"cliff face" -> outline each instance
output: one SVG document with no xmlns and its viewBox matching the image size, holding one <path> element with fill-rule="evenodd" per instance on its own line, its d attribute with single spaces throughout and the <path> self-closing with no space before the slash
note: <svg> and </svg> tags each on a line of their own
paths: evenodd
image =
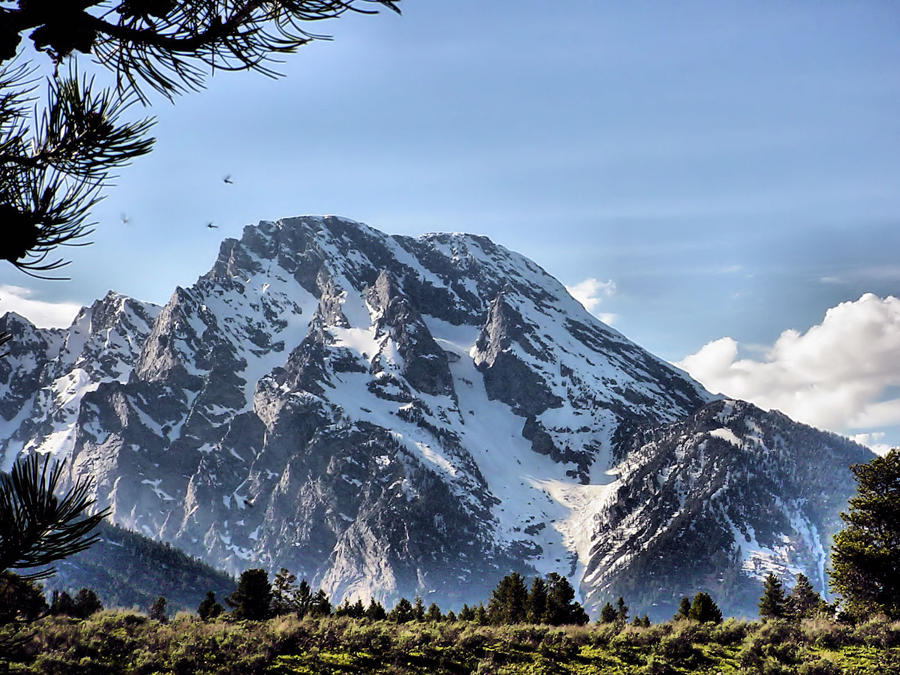
<svg viewBox="0 0 900 675">
<path fill-rule="evenodd" d="M 682 372 L 648 353 L 592 316 L 536 264 L 483 238 L 459 233 L 394 238 L 350 220 L 304 216 L 246 228 L 241 240 L 226 239 L 211 270 L 160 308 L 112 294 L 83 311 L 68 331 L 41 331 L 12 315 L 18 350 L 0 369 L 8 394 L 0 413 L 6 422 L 0 441 L 7 466 L 19 452 L 48 452 L 71 459 L 69 476 L 90 475 L 100 504 L 112 506 L 114 523 L 170 543 L 234 574 L 249 567 L 287 568 L 338 595 L 387 600 L 417 594 L 448 604 L 482 600 L 503 573 L 566 572 L 590 603 L 600 600 L 671 538 L 665 525 L 670 517 L 700 518 L 705 484 L 722 480 L 708 462 L 709 450 L 684 452 L 652 439 L 685 433 L 681 427 L 723 405 Z M 776 477 L 810 460 L 791 440 L 801 427 L 782 417 L 784 445 L 768 459 L 770 472 L 747 472 L 744 493 L 730 486 L 729 503 L 795 498 Z M 851 489 L 847 467 L 863 450 L 833 439 L 834 482 L 821 518 L 797 501 L 817 547 L 827 546 L 828 526 Z M 729 524 L 709 551 L 714 567 L 745 577 L 775 565 L 750 568 L 736 547 L 737 533 L 765 531 L 747 508 L 728 507 Z M 662 488 L 680 471 L 694 476 L 684 503 Z M 712 435 L 725 463 L 739 462 L 747 436 L 734 445 Z M 809 569 L 818 559 L 794 551 L 780 569 Z M 628 518 L 643 518 L 661 534 L 631 537 Z M 668 567 L 678 571 L 689 561 L 672 557 Z M 751 414 L 748 407 L 736 405 L 737 419 Z M 708 545 L 708 530 L 697 531 L 698 542 Z M 647 492 L 654 481 L 665 494 Z"/>
</svg>

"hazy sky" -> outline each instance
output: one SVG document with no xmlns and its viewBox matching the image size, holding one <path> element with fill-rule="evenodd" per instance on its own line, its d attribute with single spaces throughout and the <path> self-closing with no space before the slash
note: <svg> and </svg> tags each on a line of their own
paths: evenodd
<svg viewBox="0 0 900 675">
<path fill-rule="evenodd" d="M 253 74 L 217 74 L 206 91 L 155 105 L 157 149 L 127 169 L 94 214 L 99 222 L 92 247 L 70 249 L 69 282 L 37 282 L 6 266 L 0 273 L 0 312 L 14 306 L 30 317 L 58 315 L 42 302 L 87 304 L 110 289 L 163 304 L 176 285 L 188 285 L 212 265 L 221 238 L 238 235 L 244 224 L 293 215 L 331 213 L 358 219 L 384 231 L 413 235 L 442 230 L 477 232 L 527 255 L 577 291 L 594 312 L 659 356 L 682 363 L 711 388 L 780 408 L 796 417 L 847 434 L 870 433 L 867 442 L 900 444 L 900 300 L 900 221 L 900 13 L 895 2 L 597 2 L 593 0 L 402 0 L 404 15 L 353 16 L 315 28 L 336 36 L 287 58 L 280 81 Z"/>
</svg>

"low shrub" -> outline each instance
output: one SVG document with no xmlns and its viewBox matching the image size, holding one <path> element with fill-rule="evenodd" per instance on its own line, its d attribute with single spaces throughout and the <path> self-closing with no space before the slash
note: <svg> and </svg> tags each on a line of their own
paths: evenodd
<svg viewBox="0 0 900 675">
<path fill-rule="evenodd" d="M 830 660 L 822 658 L 817 658 L 812 660 L 802 663 L 797 670 L 798 675 L 839 675 L 843 672 L 841 668 Z"/>
<path fill-rule="evenodd" d="M 717 644 L 726 646 L 737 644 L 744 640 L 753 627 L 753 624 L 740 620 L 729 618 L 722 623 L 717 625 L 710 629 L 709 634 L 709 641 Z"/>
<path fill-rule="evenodd" d="M 900 623 L 891 623 L 885 616 L 878 616 L 858 625 L 853 629 L 851 635 L 854 643 L 879 648 L 888 648 L 900 646 Z"/>
<path fill-rule="evenodd" d="M 850 626 L 825 619 L 818 618 L 803 620 L 800 625 L 800 631 L 806 642 L 825 649 L 837 649 L 852 643 L 852 631 Z"/>
</svg>

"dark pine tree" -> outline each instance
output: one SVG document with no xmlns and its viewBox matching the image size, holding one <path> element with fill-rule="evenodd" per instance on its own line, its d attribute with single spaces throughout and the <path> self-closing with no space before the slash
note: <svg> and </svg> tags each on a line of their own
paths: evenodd
<svg viewBox="0 0 900 675">
<path fill-rule="evenodd" d="M 524 578 L 519 574 L 514 572 L 501 579 L 492 593 L 487 609 L 489 621 L 494 624 L 512 624 L 524 622 L 527 618 L 528 610 L 528 592 L 525 587 Z"/>
<path fill-rule="evenodd" d="M 304 578 L 298 586 L 296 591 L 293 596 L 293 603 L 298 617 L 302 618 L 310 613 L 312 606 L 313 597 L 310 586 Z"/>
<path fill-rule="evenodd" d="M 439 606 L 435 603 L 431 603 L 428 608 L 425 614 L 425 620 L 429 622 L 439 622 L 443 619 Z"/>
<path fill-rule="evenodd" d="M 167 623 L 168 619 L 166 611 L 166 607 L 167 603 L 166 598 L 162 596 L 158 596 L 150 606 L 149 617 L 151 620 L 155 620 L 161 623 Z"/>
<path fill-rule="evenodd" d="M 857 494 L 850 499 L 848 512 L 840 515 L 847 526 L 835 536 L 831 551 L 831 567 L 830 584 L 833 590 L 842 596 L 852 614 L 863 616 L 881 612 L 894 621 L 900 619 L 900 449 L 896 448 L 883 457 L 876 457 L 866 464 L 855 465 L 850 468 L 857 482 Z"/>
<path fill-rule="evenodd" d="M 812 586 L 809 580 L 803 573 L 797 575 L 796 581 L 787 599 L 787 613 L 792 619 L 799 620 L 805 618 L 812 618 L 827 611 L 827 605 Z"/>
<path fill-rule="evenodd" d="M 707 594 L 703 592 L 698 592 L 694 597 L 688 613 L 688 618 L 701 623 L 721 623 L 722 619 L 721 611 L 711 597 Z"/>
<path fill-rule="evenodd" d="M 74 602 L 74 612 L 72 615 L 79 618 L 87 618 L 97 612 L 102 611 L 103 606 L 94 590 L 87 588 L 81 588 L 76 595 Z"/>
<path fill-rule="evenodd" d="M 425 609 L 423 600 L 420 596 L 416 595 L 414 599 L 413 610 L 414 620 L 419 622 L 424 621 L 425 617 Z"/>
<path fill-rule="evenodd" d="M 237 619 L 263 620 L 269 617 L 272 597 L 271 587 L 265 569 L 246 569 L 240 577 L 235 591 L 225 599 L 227 604 L 233 608 L 232 615 Z"/>
<path fill-rule="evenodd" d="M 297 590 L 296 583 L 296 576 L 285 568 L 281 568 L 274 578 L 272 584 L 272 611 L 274 615 L 279 615 L 288 614 L 296 611 L 295 600 L 295 595 Z"/>
<path fill-rule="evenodd" d="M 547 577 L 547 609 L 545 614 L 544 621 L 553 625 L 566 625 L 573 624 L 582 625 L 588 622 L 588 617 L 582 606 L 574 601 L 575 593 L 573 588 L 566 578 L 556 573 L 550 573 Z"/>
<path fill-rule="evenodd" d="M 787 609 L 785 593 L 781 582 L 773 573 L 769 573 L 764 580 L 763 593 L 758 603 L 760 618 L 764 620 L 777 619 L 785 618 Z"/>
<path fill-rule="evenodd" d="M 205 598 L 202 600 L 197 609 L 198 616 L 204 621 L 209 621 L 214 619 L 224 612 L 224 608 L 216 600 L 214 592 L 210 591 L 207 591 Z"/>
<path fill-rule="evenodd" d="M 70 595 L 64 591 L 61 592 L 54 590 L 52 596 L 50 608 L 50 614 L 55 615 L 75 616 L 75 606 L 74 601 Z"/>
<path fill-rule="evenodd" d="M 387 614 L 383 606 L 378 602 L 371 598 L 369 606 L 365 609 L 365 617 L 371 621 L 379 621 L 387 618 Z"/>
<path fill-rule="evenodd" d="M 617 617 L 617 613 L 614 607 L 608 602 L 606 602 L 601 609 L 600 615 L 598 621 L 604 624 L 615 622 Z"/>
<path fill-rule="evenodd" d="M 22 578 L 8 571 L 0 572 L 0 626 L 15 621 L 34 621 L 49 610 L 40 587 L 31 580 Z M 0 647 L 4 644 L 0 639 Z"/>
<path fill-rule="evenodd" d="M 406 623 L 415 619 L 415 614 L 413 606 L 408 599 L 401 597 L 393 609 L 389 613 L 387 619 L 396 623 Z"/>
<path fill-rule="evenodd" d="M 687 619 L 690 617 L 691 601 L 688 597 L 683 597 L 680 602 L 678 609 L 676 613 L 673 617 L 673 620 L 683 619 Z"/>
<path fill-rule="evenodd" d="M 318 617 L 325 617 L 330 615 L 332 610 L 330 599 L 323 589 L 319 589 L 313 597 L 311 601 L 310 610 L 310 615 Z"/>
<path fill-rule="evenodd" d="M 539 577 L 534 577 L 528 595 L 527 608 L 527 620 L 534 624 L 542 623 L 547 609 L 547 586 L 544 580 Z"/>
<path fill-rule="evenodd" d="M 616 608 L 616 619 L 619 623 L 624 624 L 627 622 L 628 616 L 628 608 L 624 601 L 623 597 L 620 596 L 617 601 Z"/>
<path fill-rule="evenodd" d="M 475 617 L 475 613 L 474 609 L 465 604 L 461 607 L 458 617 L 459 621 L 474 621 Z"/>
</svg>

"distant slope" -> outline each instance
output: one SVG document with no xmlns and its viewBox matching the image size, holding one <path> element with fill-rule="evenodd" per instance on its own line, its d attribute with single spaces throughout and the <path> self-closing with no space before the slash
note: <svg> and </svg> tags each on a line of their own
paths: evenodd
<svg viewBox="0 0 900 675">
<path fill-rule="evenodd" d="M 136 533 L 127 531 L 104 522 L 96 530 L 102 539 L 89 549 L 56 563 L 57 575 L 44 582 L 44 588 L 48 594 L 54 590 L 67 591 L 72 594 L 83 586 L 95 590 L 105 607 L 137 608 L 146 612 L 151 604 L 159 595 L 166 598 L 169 612 L 184 610 L 195 611 L 207 591 L 215 591 L 217 599 L 224 604 L 224 597 L 234 590 L 235 582 L 232 577 L 192 558 L 178 549 L 156 542 Z"/>
<path fill-rule="evenodd" d="M 872 460 L 872 451 L 843 437 L 794 422 L 778 411 L 766 412 L 747 402 L 723 400 L 711 403 L 681 422 L 641 431 L 622 450 L 625 460 L 615 468 L 619 476 L 598 513 L 599 525 L 592 540 L 591 561 L 584 575 L 587 606 L 596 611 L 604 601 L 627 596 L 635 611 L 646 612 L 656 621 L 671 618 L 682 596 L 692 596 L 698 589 L 711 593 L 726 615 L 754 617 L 764 575 L 773 572 L 792 585 L 797 573 L 803 572 L 822 595 L 827 593 L 826 569 L 831 538 L 843 526 L 838 514 L 855 490 L 847 466 Z"/>
</svg>

